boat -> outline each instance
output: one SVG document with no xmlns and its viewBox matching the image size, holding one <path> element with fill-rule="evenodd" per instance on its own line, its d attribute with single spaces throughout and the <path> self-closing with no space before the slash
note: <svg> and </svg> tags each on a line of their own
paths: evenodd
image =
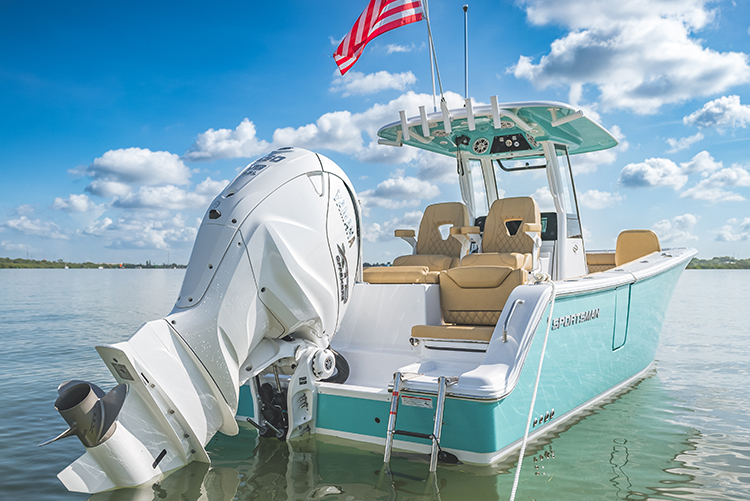
<svg viewBox="0 0 750 501">
<path fill-rule="evenodd" d="M 429 454 L 429 472 L 436 471 L 439 462 L 494 464 L 552 430 L 643 377 L 653 361 L 667 307 L 680 274 L 697 251 L 689 248 L 663 248 L 652 230 L 622 230 L 612 251 L 588 251 L 583 237 L 571 164 L 576 155 L 615 147 L 618 140 L 580 110 L 559 102 L 500 103 L 493 95 L 490 105 L 476 105 L 468 98 L 463 108 L 429 113 L 423 108 L 379 129 L 380 143 L 392 147 L 414 147 L 456 159 L 461 199 L 426 207 L 419 230 L 396 230 L 394 237 L 404 239 L 412 250 L 388 266 L 363 268 L 361 209 L 351 182 L 339 167 L 325 156 L 295 147 L 280 148 L 251 163 L 216 197 L 204 216 L 174 309 L 164 318 L 148 322 L 126 342 L 96 348 L 118 383 L 108 394 L 89 382 L 76 380 L 61 384 L 55 406 L 70 427 L 49 442 L 76 434 L 87 452 L 57 476 L 69 490 L 91 493 L 144 484 L 195 461 L 210 462 L 204 446 L 218 432 L 234 436 L 241 425 L 256 428 L 261 440 L 297 440 L 312 433 L 382 446 L 384 465 L 403 452 Z M 553 207 L 543 212 L 531 192 L 550 197 Z M 525 188 L 529 182 L 544 184 L 547 192 Z M 516 184 L 523 186 L 521 196 L 506 196 Z"/>
</svg>

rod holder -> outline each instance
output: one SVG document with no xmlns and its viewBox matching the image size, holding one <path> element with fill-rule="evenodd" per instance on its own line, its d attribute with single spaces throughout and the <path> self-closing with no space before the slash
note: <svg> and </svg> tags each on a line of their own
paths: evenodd
<svg viewBox="0 0 750 501">
<path fill-rule="evenodd" d="M 423 105 L 419 107 L 421 120 L 422 134 L 425 138 L 431 137 L 430 132 L 429 123 L 426 114 L 425 106 Z"/>
<path fill-rule="evenodd" d="M 444 130 L 446 134 L 451 134 L 452 129 L 451 126 L 451 118 L 450 113 L 444 100 L 440 104 L 443 117 Z"/>
<path fill-rule="evenodd" d="M 407 123 L 405 112 L 404 110 L 400 110 L 399 113 L 401 121 L 402 135 L 403 141 L 406 142 L 410 140 L 410 134 L 409 129 Z"/>
<path fill-rule="evenodd" d="M 476 129 L 471 98 L 467 97 L 465 100 L 465 104 L 467 116 L 467 121 L 469 131 L 474 131 Z"/>
<path fill-rule="evenodd" d="M 490 97 L 491 102 L 493 122 L 493 126 L 496 130 L 501 128 L 501 122 L 497 95 Z"/>
</svg>

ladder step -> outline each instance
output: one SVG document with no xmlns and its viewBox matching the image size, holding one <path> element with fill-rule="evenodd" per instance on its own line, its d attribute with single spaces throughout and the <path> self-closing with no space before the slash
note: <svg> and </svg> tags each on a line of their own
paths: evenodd
<svg viewBox="0 0 750 501">
<path fill-rule="evenodd" d="M 433 434 L 429 434 L 395 429 L 398 406 L 404 375 L 400 372 L 395 372 L 394 378 L 384 454 L 384 463 L 389 463 L 391 455 L 393 443 L 393 437 L 396 435 L 408 436 L 432 441 L 430 460 L 430 472 L 436 472 L 439 456 L 447 456 L 448 453 L 443 452 L 440 448 L 440 441 L 443 422 L 443 417 L 447 386 L 455 384 L 458 380 L 458 377 L 453 377 L 439 376 L 438 381 L 437 401 L 435 409 Z"/>
<path fill-rule="evenodd" d="M 408 436 L 416 438 L 420 438 L 428 440 L 432 440 L 433 439 L 433 435 L 432 434 L 428 434 L 416 432 L 401 430 L 394 430 L 394 434 L 397 435 L 401 435 Z"/>
</svg>

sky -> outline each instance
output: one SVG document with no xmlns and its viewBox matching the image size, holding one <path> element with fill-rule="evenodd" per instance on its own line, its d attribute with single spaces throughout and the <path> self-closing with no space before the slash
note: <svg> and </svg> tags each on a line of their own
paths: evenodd
<svg viewBox="0 0 750 501">
<path fill-rule="evenodd" d="M 433 107 L 426 22 L 413 23 L 375 38 L 345 78 L 339 75 L 331 54 L 367 4 L 365 0 L 266 2 L 78 2 L 4 0 L 0 5 L 0 251 L 0 257 L 117 263 L 187 263 L 201 218 L 213 198 L 251 161 L 280 146 L 304 147 L 328 156 L 347 172 L 363 205 L 364 261 L 387 262 L 411 250 L 407 243 L 393 237 L 394 228 L 417 228 L 425 205 L 459 199 L 454 160 L 412 149 L 376 145 L 378 128 L 399 119 L 399 109 L 414 117 L 422 104 Z M 469 95 L 478 103 L 543 100 L 567 101 L 607 128 L 621 142 L 615 149 L 572 157 L 587 250 L 614 248 L 617 233 L 628 228 L 653 228 L 665 247 L 695 247 L 701 258 L 720 256 L 750 257 L 750 6 L 747 2 L 696 0 L 468 0 Z M 436 53 L 446 99 L 451 107 L 461 107 L 464 94 L 464 2 L 432 0 L 429 5 Z M 514 193 L 510 181 L 501 176 L 501 192 Z"/>
</svg>

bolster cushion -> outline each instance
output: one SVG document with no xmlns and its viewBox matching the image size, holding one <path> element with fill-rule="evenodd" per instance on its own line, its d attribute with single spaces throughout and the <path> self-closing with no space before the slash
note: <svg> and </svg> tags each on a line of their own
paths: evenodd
<svg viewBox="0 0 750 501">
<path fill-rule="evenodd" d="M 394 267 L 408 266 L 426 266 L 431 271 L 442 271 L 451 267 L 452 259 L 451 257 L 445 255 L 433 254 L 415 254 L 413 255 L 407 255 L 398 257 L 394 259 L 393 264 Z"/>
<path fill-rule="evenodd" d="M 430 272 L 426 266 L 393 266 L 391 267 L 370 267 L 363 270 L 363 280 L 368 283 L 373 284 L 402 284 L 425 283 L 435 284 L 439 282 L 439 272 Z"/>
<path fill-rule="evenodd" d="M 485 266 L 497 266 L 510 267 L 516 269 L 531 269 L 532 259 L 531 254 L 511 253 L 478 253 L 465 255 L 461 261 L 461 267 Z"/>
<path fill-rule="evenodd" d="M 417 338 L 421 338 L 447 340 L 472 341 L 489 342 L 494 331 L 494 326 L 456 325 L 441 325 L 437 326 L 429 325 L 417 325 L 412 327 L 412 337 Z"/>
<path fill-rule="evenodd" d="M 440 285 L 441 305 L 444 322 L 463 325 L 479 325 L 494 326 L 497 322 L 508 298 L 514 288 L 526 282 L 527 278 L 527 270 L 495 266 L 478 266 L 451 269 L 440 273 Z"/>
</svg>

